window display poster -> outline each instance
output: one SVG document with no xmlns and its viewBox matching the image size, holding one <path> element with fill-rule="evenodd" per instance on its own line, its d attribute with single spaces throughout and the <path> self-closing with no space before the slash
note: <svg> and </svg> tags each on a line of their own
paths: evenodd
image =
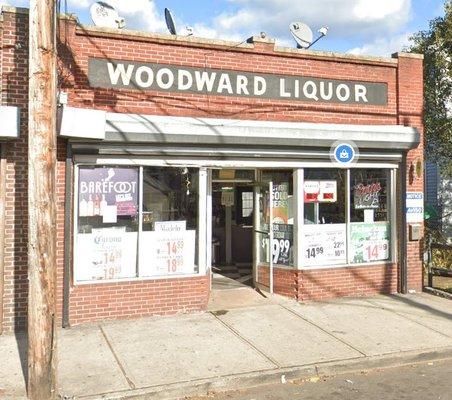
<svg viewBox="0 0 452 400">
<path fill-rule="evenodd" d="M 378 182 L 376 182 L 371 184 L 367 185 L 360 183 L 354 186 L 354 209 L 379 209 L 379 194 L 381 190 L 381 184 Z"/>
<path fill-rule="evenodd" d="M 305 180 L 304 183 L 304 203 L 333 203 L 337 201 L 337 182 L 333 180 L 332 181 L 320 180 L 322 181 Z"/>
<path fill-rule="evenodd" d="M 143 231 L 140 240 L 140 276 L 163 276 L 168 275 L 191 274 L 195 274 L 195 246 L 196 230 L 164 230 L 160 231 Z"/>
<path fill-rule="evenodd" d="M 304 265 L 309 266 L 335 264 L 342 264 L 346 263 L 346 224 L 312 224 L 312 225 L 303 225 L 303 253 Z"/>
<path fill-rule="evenodd" d="M 293 245 L 293 225 L 285 224 L 273 224 L 273 250 L 272 248 L 273 262 L 274 264 L 287 265 L 291 265 L 292 261 Z"/>
<path fill-rule="evenodd" d="M 289 204 L 288 200 L 289 196 L 289 182 L 283 182 L 277 183 L 276 181 L 273 185 L 273 221 L 274 224 L 287 224 L 289 216 Z"/>
<path fill-rule="evenodd" d="M 102 167 L 98 168 L 79 168 L 79 217 L 99 216 L 103 216 L 106 211 L 108 206 L 116 206 L 116 211 L 118 216 L 136 216 L 138 208 L 138 169 L 130 168 L 117 168 Z M 106 220 L 113 220 L 110 214 Z"/>
<path fill-rule="evenodd" d="M 84 234 L 78 234 L 76 237 L 77 253 L 75 258 L 74 277 L 77 282 L 88 281 L 120 279 L 123 278 L 131 278 L 136 276 L 136 258 L 137 232 L 126 232 L 124 227 L 120 228 L 113 228 L 93 229 L 92 233 Z"/>
<path fill-rule="evenodd" d="M 359 263 L 377 261 L 388 260 L 390 255 L 389 250 L 390 230 L 390 226 L 389 222 L 379 222 L 375 223 L 354 223 L 350 224 L 350 245 L 351 259 L 352 263 Z"/>
</svg>

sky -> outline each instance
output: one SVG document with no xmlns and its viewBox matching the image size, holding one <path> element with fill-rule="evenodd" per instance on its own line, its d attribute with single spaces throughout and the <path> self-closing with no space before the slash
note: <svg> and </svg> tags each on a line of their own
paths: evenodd
<svg viewBox="0 0 452 400">
<path fill-rule="evenodd" d="M 409 45 L 409 38 L 414 33 L 428 28 L 429 20 L 444 15 L 444 0 L 209 0 L 103 0 L 114 6 L 125 20 L 127 29 L 133 29 L 151 32 L 168 33 L 165 23 L 164 14 L 165 7 L 170 9 L 175 19 L 178 34 L 187 34 L 186 26 L 192 27 L 195 36 L 233 41 L 239 43 L 254 35 L 264 32 L 270 37 L 276 39 L 278 46 L 297 47 L 290 34 L 288 25 L 292 22 L 303 22 L 310 26 L 316 38 L 317 30 L 323 26 L 329 26 L 328 35 L 314 45 L 313 50 L 318 50 L 365 55 L 383 56 L 387 57 Z M 81 24 L 92 25 L 89 9 L 95 0 L 61 0 L 61 10 L 76 14 Z M 0 0 L 0 5 L 5 4 L 27 8 L 28 0 Z"/>
</svg>

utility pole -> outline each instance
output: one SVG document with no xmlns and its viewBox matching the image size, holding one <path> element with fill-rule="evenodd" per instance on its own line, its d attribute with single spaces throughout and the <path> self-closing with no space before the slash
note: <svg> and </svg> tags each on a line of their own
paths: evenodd
<svg viewBox="0 0 452 400">
<path fill-rule="evenodd" d="M 56 7 L 55 0 L 30 0 L 29 23 L 29 95 L 28 144 L 28 264 L 29 286 L 28 309 L 28 397 L 33 400 L 56 399 L 56 323 L 55 319 L 56 279 L 56 197 L 55 193 L 56 159 Z"/>
</svg>

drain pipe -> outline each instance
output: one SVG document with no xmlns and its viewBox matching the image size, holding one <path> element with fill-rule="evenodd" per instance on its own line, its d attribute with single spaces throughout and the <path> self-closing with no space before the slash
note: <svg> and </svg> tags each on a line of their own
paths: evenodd
<svg viewBox="0 0 452 400">
<path fill-rule="evenodd" d="M 400 286 L 400 292 L 403 294 L 407 294 L 408 291 L 407 286 L 407 273 L 407 234 L 406 211 L 406 202 L 407 180 L 407 170 L 406 153 L 404 153 L 402 162 L 401 171 L 401 235 L 401 249 L 399 258 L 401 267 Z"/>
<path fill-rule="evenodd" d="M 5 280 L 4 277 L 5 269 L 4 265 L 5 253 L 5 233 L 6 199 L 6 143 L 2 143 L 0 146 L 0 336 L 3 332 L 4 308 L 4 284 Z"/>
<path fill-rule="evenodd" d="M 72 204 L 73 190 L 72 192 L 73 184 L 73 170 L 72 149 L 69 141 L 67 144 L 67 150 L 65 168 L 65 211 L 64 234 L 64 262 L 63 285 L 62 323 L 63 328 L 67 328 L 70 327 L 69 314 L 70 289 L 71 279 L 72 246 Z"/>
</svg>

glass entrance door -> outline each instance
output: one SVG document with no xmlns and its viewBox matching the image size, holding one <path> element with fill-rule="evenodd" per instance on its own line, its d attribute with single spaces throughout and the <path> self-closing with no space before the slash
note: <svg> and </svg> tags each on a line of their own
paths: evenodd
<svg viewBox="0 0 452 400">
<path fill-rule="evenodd" d="M 271 244 L 273 243 L 273 181 L 263 184 L 256 184 L 254 187 L 254 216 L 253 220 L 254 236 L 253 267 L 253 279 L 254 287 L 260 289 L 273 293 L 273 253 Z"/>
</svg>

